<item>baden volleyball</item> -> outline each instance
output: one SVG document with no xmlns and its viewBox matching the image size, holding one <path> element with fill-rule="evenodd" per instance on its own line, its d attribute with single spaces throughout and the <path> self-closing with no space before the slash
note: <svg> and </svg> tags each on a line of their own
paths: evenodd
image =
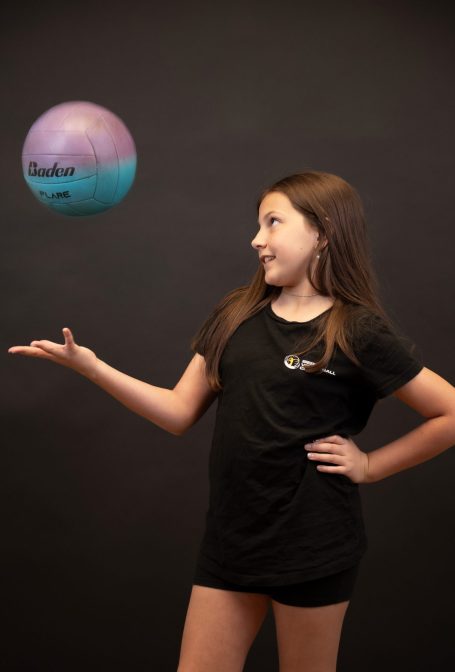
<svg viewBox="0 0 455 672">
<path fill-rule="evenodd" d="M 45 205 L 65 215 L 80 216 L 97 214 L 118 204 L 126 195 L 134 180 L 136 169 L 136 151 L 134 141 L 128 129 L 119 117 L 104 107 L 87 101 L 73 101 L 59 104 L 46 111 L 33 123 L 25 139 L 22 154 L 23 175 L 27 184 L 36 198 Z"/>
</svg>

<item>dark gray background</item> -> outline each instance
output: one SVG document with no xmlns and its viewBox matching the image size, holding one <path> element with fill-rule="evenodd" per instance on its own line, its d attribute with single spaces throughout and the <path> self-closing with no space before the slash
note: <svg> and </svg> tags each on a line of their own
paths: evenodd
<svg viewBox="0 0 455 672">
<path fill-rule="evenodd" d="M 250 245 L 257 227 L 256 198 L 262 188 L 292 172 L 313 169 L 337 173 L 356 187 L 364 200 L 374 259 L 388 311 L 422 352 L 426 366 L 455 382 L 453 301 L 454 53 L 453 14 L 449 3 L 385 2 L 229 2 L 103 3 L 96 0 L 85 3 L 17 3 L 2 11 L 2 331 L 2 574 L 7 580 L 1 599 L 9 625 L 0 652 L 0 667 L 5 671 L 175 670 L 196 556 L 208 500 L 207 464 L 216 405 L 184 437 L 175 437 L 131 412 L 87 380 L 55 364 L 7 354 L 8 347 L 40 338 L 63 342 L 62 328 L 69 325 L 78 341 L 117 369 L 160 387 L 173 388 L 192 357 L 188 342 L 214 305 L 227 291 L 250 281 L 258 260 Z M 454 666 L 453 635 L 453 453 L 449 451 L 426 463 L 372 485 L 360 486 L 370 544 L 344 625 L 339 658 L 339 672 L 444 671 Z M 23 141 L 32 122 L 51 106 L 69 100 L 88 100 L 109 108 L 125 121 L 135 140 L 138 153 L 137 179 L 125 200 L 110 211 L 93 217 L 71 218 L 53 213 L 35 200 L 22 178 L 20 158 Z M 392 397 L 376 406 L 368 428 L 355 439 L 361 449 L 369 451 L 397 438 L 424 420 Z M 270 612 L 247 660 L 247 672 L 278 670 L 273 618 Z"/>
</svg>

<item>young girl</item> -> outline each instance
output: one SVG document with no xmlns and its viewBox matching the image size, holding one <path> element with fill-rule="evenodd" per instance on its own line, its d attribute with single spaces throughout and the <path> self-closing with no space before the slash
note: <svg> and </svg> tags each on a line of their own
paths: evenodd
<svg viewBox="0 0 455 672">
<path fill-rule="evenodd" d="M 177 436 L 189 430 L 218 397 L 215 427 L 209 461 L 210 497 L 182 639 L 178 672 L 241 672 L 251 646 L 272 604 L 276 627 L 280 672 L 335 672 L 343 621 L 367 544 L 358 485 L 375 482 L 430 459 L 455 444 L 455 387 L 426 367 L 413 354 L 414 345 L 397 330 L 380 303 L 378 285 L 368 249 L 364 212 L 359 195 L 346 181 L 330 173 L 308 171 L 282 179 L 263 192 L 257 203 L 259 229 L 251 243 L 260 265 L 250 284 L 230 292 L 216 307 L 190 344 L 195 354 L 174 390 L 156 387 L 121 373 L 98 358 L 93 351 L 76 344 L 69 328 L 63 329 L 65 345 L 44 340 L 10 348 L 9 352 L 47 359 L 71 368 L 88 378 L 133 411 Z M 376 402 L 392 393 L 427 420 L 404 436 L 367 454 L 350 438 L 363 430 Z"/>
</svg>

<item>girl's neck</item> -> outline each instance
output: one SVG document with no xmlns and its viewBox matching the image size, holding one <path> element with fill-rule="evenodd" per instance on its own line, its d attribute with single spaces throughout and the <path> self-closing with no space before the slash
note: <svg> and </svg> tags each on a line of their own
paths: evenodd
<svg viewBox="0 0 455 672">
<path fill-rule="evenodd" d="M 290 316 L 290 319 L 294 318 L 298 320 L 312 319 L 313 316 L 317 315 L 333 305 L 335 300 L 332 297 L 320 295 L 312 296 L 307 295 L 314 294 L 314 290 L 304 291 L 296 291 L 295 294 L 303 294 L 306 296 L 294 296 L 293 289 L 287 290 L 282 290 L 278 296 L 273 302 L 273 306 L 281 310 Z"/>
</svg>

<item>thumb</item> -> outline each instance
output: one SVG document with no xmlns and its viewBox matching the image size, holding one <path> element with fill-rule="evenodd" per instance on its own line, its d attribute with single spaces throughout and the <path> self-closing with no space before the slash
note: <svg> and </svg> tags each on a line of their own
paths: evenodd
<svg viewBox="0 0 455 672">
<path fill-rule="evenodd" d="M 65 340 L 65 345 L 72 346 L 76 345 L 75 344 L 75 343 L 72 332 L 69 328 L 64 328 L 62 329 Z"/>
</svg>

